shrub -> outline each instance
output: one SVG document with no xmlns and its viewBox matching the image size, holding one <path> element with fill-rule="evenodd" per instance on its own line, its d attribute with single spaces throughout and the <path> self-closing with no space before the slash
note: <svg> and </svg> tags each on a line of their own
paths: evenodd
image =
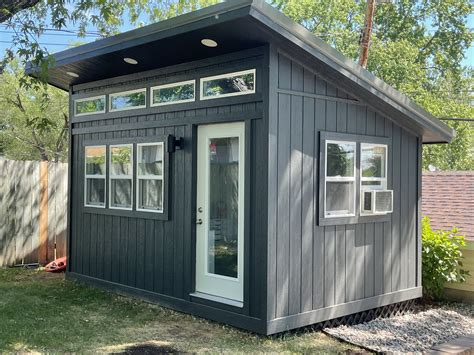
<svg viewBox="0 0 474 355">
<path fill-rule="evenodd" d="M 432 300 L 441 298 L 443 294 L 444 284 L 447 283 L 464 282 L 469 274 L 469 272 L 462 269 L 462 261 L 463 257 L 460 248 L 466 245 L 464 236 L 456 235 L 458 231 L 456 227 L 449 231 L 433 231 L 428 217 L 424 217 L 422 221 L 422 273 L 423 291 L 425 297 Z"/>
</svg>

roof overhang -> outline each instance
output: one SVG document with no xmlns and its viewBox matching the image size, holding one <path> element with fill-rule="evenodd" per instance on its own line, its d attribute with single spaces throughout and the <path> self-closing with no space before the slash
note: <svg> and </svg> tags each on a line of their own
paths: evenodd
<svg viewBox="0 0 474 355">
<path fill-rule="evenodd" d="M 211 57 L 272 43 L 278 43 L 285 47 L 294 48 L 313 63 L 318 73 L 347 91 L 355 97 L 368 103 L 376 109 L 422 137 L 424 143 L 441 143 L 450 142 L 454 136 L 454 130 L 427 112 L 408 98 L 351 60 L 347 58 L 300 25 L 291 20 L 262 0 L 233 0 L 173 18 L 54 54 L 55 61 L 49 72 L 48 83 L 68 91 L 70 86 L 149 70 Z M 201 43 L 202 38 L 210 38 L 218 42 L 218 46 L 214 48 L 205 47 Z M 131 57 L 138 60 L 138 65 L 131 65 L 124 62 L 123 57 Z M 35 75 L 36 69 L 27 65 L 27 74 Z M 67 72 L 79 74 L 77 78 L 70 77 Z"/>
</svg>

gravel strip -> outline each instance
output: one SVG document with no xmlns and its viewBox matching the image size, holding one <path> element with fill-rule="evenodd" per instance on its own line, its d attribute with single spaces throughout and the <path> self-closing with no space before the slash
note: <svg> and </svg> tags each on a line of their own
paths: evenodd
<svg viewBox="0 0 474 355">
<path fill-rule="evenodd" d="M 474 306 L 461 304 L 446 304 L 438 307 L 418 307 L 411 313 L 405 315 L 389 318 L 380 318 L 366 323 L 353 326 L 343 326 L 323 329 L 326 333 L 343 340 L 379 352 L 420 352 L 428 350 L 435 345 L 446 342 L 464 335 L 474 334 Z"/>
</svg>

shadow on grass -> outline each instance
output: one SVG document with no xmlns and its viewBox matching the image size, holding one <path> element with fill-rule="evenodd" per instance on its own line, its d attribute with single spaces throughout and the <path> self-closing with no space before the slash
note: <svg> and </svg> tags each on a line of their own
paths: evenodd
<svg viewBox="0 0 474 355">
<path fill-rule="evenodd" d="M 125 348 L 121 354 L 133 355 L 146 354 L 177 354 L 182 353 L 177 350 L 169 346 L 150 344 L 138 344 L 140 345 L 135 345 Z"/>
</svg>

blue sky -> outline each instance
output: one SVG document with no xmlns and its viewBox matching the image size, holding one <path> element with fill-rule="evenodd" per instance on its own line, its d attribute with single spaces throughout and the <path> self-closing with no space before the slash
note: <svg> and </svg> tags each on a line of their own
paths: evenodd
<svg viewBox="0 0 474 355">
<path fill-rule="evenodd" d="M 87 42 L 92 41 L 98 38 L 97 36 L 89 36 L 85 38 L 77 38 L 74 34 L 63 32 L 48 31 L 40 38 L 40 42 L 51 53 L 57 52 L 68 48 L 73 43 L 78 41 L 83 42 Z M 0 24 L 0 48 L 1 58 L 6 49 L 10 47 L 10 43 L 12 36 L 12 30 L 6 29 L 4 25 Z M 466 56 L 463 62 L 464 65 L 468 65 L 474 67 L 474 45 L 472 45 L 466 53 Z M 468 25 L 470 28 L 474 28 L 474 14 L 471 14 L 468 18 Z M 130 24 L 126 24 L 120 29 L 124 32 L 133 28 Z M 69 29 L 74 30 L 73 26 L 68 28 Z"/>
</svg>

